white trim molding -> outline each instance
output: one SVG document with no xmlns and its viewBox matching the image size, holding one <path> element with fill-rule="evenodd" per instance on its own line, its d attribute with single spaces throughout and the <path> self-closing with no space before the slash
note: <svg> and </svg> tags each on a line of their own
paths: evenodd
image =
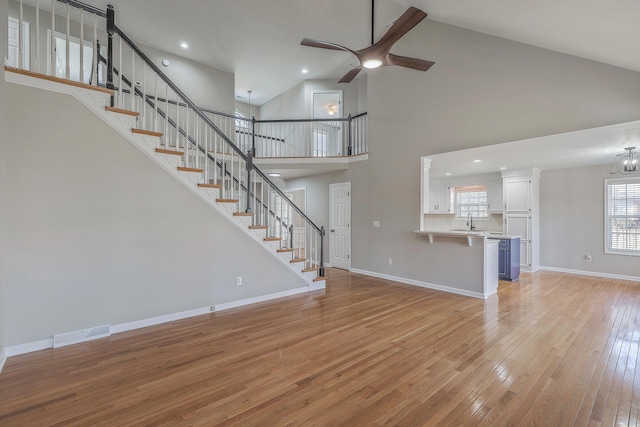
<svg viewBox="0 0 640 427">
<path fill-rule="evenodd" d="M 309 288 L 305 287 L 301 287 L 285 291 L 250 298 L 239 300 L 233 301 L 226 303 L 218 304 L 214 306 L 215 312 L 236 308 L 248 305 L 280 298 L 301 294 L 307 292 L 309 292 Z"/>
<path fill-rule="evenodd" d="M 477 292 L 463 290 L 416 280 L 393 276 L 380 273 L 357 269 L 351 268 L 350 271 L 356 273 L 365 275 L 394 281 L 402 283 L 435 290 L 466 296 L 483 299 L 486 299 L 494 294 L 485 294 Z"/>
<path fill-rule="evenodd" d="M 157 325 L 174 321 L 211 313 L 211 307 L 206 307 L 159 316 L 154 317 L 131 322 L 123 323 L 110 326 L 111 333 L 114 334 Z"/>
<path fill-rule="evenodd" d="M 3 348 L 1 352 L 0 353 L 0 374 L 8 357 L 7 352 L 7 350 Z"/>
<path fill-rule="evenodd" d="M 53 337 L 46 339 L 17 345 L 8 347 L 5 349 L 7 358 L 46 349 L 53 348 Z"/>
<path fill-rule="evenodd" d="M 582 275 L 597 277 L 613 279 L 633 281 L 636 282 L 640 282 L 640 276 L 631 276 L 615 274 L 598 272 L 579 270 L 568 269 L 555 267 L 545 266 L 540 266 L 540 269 L 546 271 L 558 272 L 571 274 Z"/>
</svg>

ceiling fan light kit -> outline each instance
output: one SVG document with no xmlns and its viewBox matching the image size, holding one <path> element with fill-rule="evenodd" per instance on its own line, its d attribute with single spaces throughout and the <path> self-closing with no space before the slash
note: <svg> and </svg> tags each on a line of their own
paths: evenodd
<svg viewBox="0 0 640 427">
<path fill-rule="evenodd" d="M 306 38 L 301 41 L 301 45 L 332 50 L 338 50 L 350 52 L 358 59 L 360 65 L 352 69 L 340 79 L 338 83 L 349 83 L 356 77 L 363 68 L 374 69 L 383 66 L 399 66 L 422 71 L 427 71 L 435 62 L 420 59 L 395 55 L 389 52 L 395 43 L 426 17 L 426 13 L 414 7 L 410 7 L 396 20 L 378 42 L 373 43 L 374 33 L 374 0 L 372 0 L 371 39 L 371 45 L 363 49 L 355 50 L 333 43 Z"/>
</svg>

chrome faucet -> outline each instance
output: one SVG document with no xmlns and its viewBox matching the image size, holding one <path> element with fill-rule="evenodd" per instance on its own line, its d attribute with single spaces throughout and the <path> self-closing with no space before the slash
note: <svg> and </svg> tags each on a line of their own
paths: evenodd
<svg viewBox="0 0 640 427">
<path fill-rule="evenodd" d="M 471 212 L 469 212 L 467 218 L 467 226 L 468 226 L 470 231 L 474 230 L 475 228 L 475 226 L 473 224 L 473 218 Z"/>
</svg>

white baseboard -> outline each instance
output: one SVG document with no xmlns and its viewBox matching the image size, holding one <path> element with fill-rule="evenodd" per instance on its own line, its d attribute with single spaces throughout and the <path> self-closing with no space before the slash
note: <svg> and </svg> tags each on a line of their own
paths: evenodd
<svg viewBox="0 0 640 427">
<path fill-rule="evenodd" d="M 476 292 L 463 290 L 446 286 L 434 284 L 426 282 L 394 276 L 352 268 L 350 271 L 356 273 L 374 277 L 381 278 L 425 288 L 457 294 L 477 298 L 484 299 L 488 298 L 491 294 L 484 294 Z"/>
<path fill-rule="evenodd" d="M 42 350 L 50 348 L 53 348 L 53 338 L 46 339 L 37 341 L 8 347 L 5 349 L 7 357 L 11 357 L 19 355 Z"/>
<path fill-rule="evenodd" d="M 541 270 L 573 274 L 590 276 L 613 279 L 633 281 L 640 282 L 640 276 L 630 276 L 598 272 L 579 270 L 568 269 L 555 267 L 545 266 L 540 266 Z"/>
<path fill-rule="evenodd" d="M 7 350 L 3 348 L 1 352 L 0 353 L 0 372 L 1 372 L 8 357 L 7 352 Z"/>
<path fill-rule="evenodd" d="M 303 287 L 301 288 L 296 288 L 291 290 L 279 292 L 271 294 L 239 300 L 226 303 L 219 304 L 214 306 L 216 312 L 226 310 L 243 306 L 271 300 L 284 297 L 300 294 L 310 291 L 308 287 Z"/>
<path fill-rule="evenodd" d="M 200 308 L 176 313 L 174 313 L 140 320 L 121 324 L 113 325 L 110 328 L 112 334 L 124 332 L 170 322 L 184 319 L 192 317 L 212 313 L 211 307 Z"/>
<path fill-rule="evenodd" d="M 304 293 L 313 290 L 308 287 L 303 287 L 275 293 L 206 307 L 175 313 L 124 323 L 109 326 L 112 334 L 124 332 L 197 316 L 211 313 L 214 311 L 220 311 L 275 299 Z M 0 372 L 7 358 L 32 352 L 53 348 L 53 338 L 7 347 L 0 354 Z"/>
</svg>

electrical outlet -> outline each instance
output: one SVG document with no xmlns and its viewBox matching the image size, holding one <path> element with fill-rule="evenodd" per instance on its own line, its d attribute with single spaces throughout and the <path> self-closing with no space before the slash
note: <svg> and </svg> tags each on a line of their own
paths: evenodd
<svg viewBox="0 0 640 427">
<path fill-rule="evenodd" d="M 389 266 L 393 265 L 393 261 L 392 258 L 388 258 L 388 265 L 391 265 Z"/>
<path fill-rule="evenodd" d="M 585 255 L 585 261 L 588 262 L 592 262 L 592 256 L 590 254 L 586 254 L 588 255 Z"/>
<path fill-rule="evenodd" d="M 236 281 L 237 286 L 241 286 L 242 284 L 242 276 L 237 276 Z"/>
</svg>

